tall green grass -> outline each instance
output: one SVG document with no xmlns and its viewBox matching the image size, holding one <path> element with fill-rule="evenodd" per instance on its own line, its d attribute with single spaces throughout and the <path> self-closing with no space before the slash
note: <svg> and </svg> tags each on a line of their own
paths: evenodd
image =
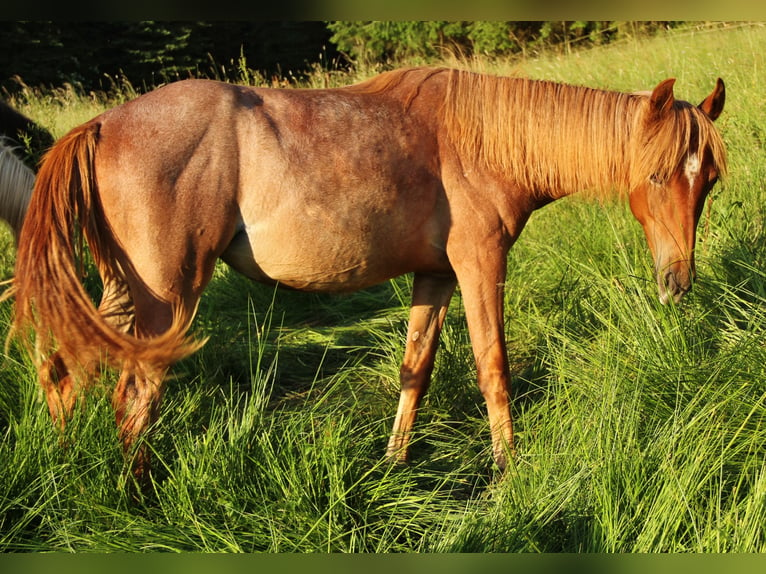
<svg viewBox="0 0 766 574">
<path fill-rule="evenodd" d="M 716 189 L 700 223 L 698 251 L 699 282 L 680 306 L 660 306 L 643 235 L 624 202 L 591 203 L 574 196 L 537 211 L 509 256 L 506 313 L 519 455 L 504 475 L 493 470 L 488 428 L 458 292 L 450 308 L 431 387 L 416 428 L 411 465 L 391 468 L 382 458 L 398 397 L 398 372 L 405 336 L 410 280 L 407 276 L 355 295 L 329 296 L 283 292 L 256 285 L 220 266 L 202 302 L 194 330 L 212 338 L 204 349 L 175 367 L 151 442 L 156 472 L 151 490 L 140 500 L 131 495 L 109 405 L 108 377 L 62 434 L 52 427 L 29 360 L 12 343 L 0 366 L 0 549 L 7 551 L 440 552 L 749 552 L 766 550 L 766 307 L 764 211 L 764 61 L 766 28 L 760 25 L 692 28 L 650 40 L 633 40 L 564 57 L 478 64 L 491 71 L 529 75 L 622 90 L 648 89 L 669 75 L 677 78 L 676 96 L 701 102 L 721 75 L 727 86 L 727 107 L 718 122 L 730 152 L 730 178 Z M 46 121 L 58 136 L 107 102 L 75 98 L 45 102 L 29 96 L 27 114 Z M 7 233 L 0 248 L 0 264 L 6 277 L 12 274 L 13 246 Z M 0 323 L 7 332 L 11 304 L 0 306 Z M 341 80 L 329 72 L 310 81 L 317 85 Z"/>
</svg>

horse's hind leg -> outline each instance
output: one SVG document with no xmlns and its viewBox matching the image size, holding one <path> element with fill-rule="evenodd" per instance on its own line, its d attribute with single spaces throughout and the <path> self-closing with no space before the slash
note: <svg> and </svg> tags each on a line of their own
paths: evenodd
<svg viewBox="0 0 766 574">
<path fill-rule="evenodd" d="M 150 471 L 150 456 L 148 447 L 142 438 L 158 418 L 159 410 L 165 387 L 165 377 L 170 365 L 165 363 L 151 363 L 141 362 L 134 365 L 125 365 L 111 399 L 119 434 L 125 454 L 133 457 L 132 469 L 134 475 L 139 482 L 145 485 Z M 174 308 L 170 303 L 159 300 L 149 293 L 142 291 L 137 294 L 134 290 L 135 314 L 135 335 L 140 338 L 148 338 L 160 335 L 168 330 L 173 322 Z M 195 310 L 198 297 L 194 297 L 193 302 L 185 301 L 185 305 L 181 312 L 184 317 L 191 318 Z"/>
<path fill-rule="evenodd" d="M 132 467 L 134 476 L 141 482 L 146 482 L 150 468 L 150 456 L 147 446 L 139 440 L 157 419 L 164 388 L 164 379 L 168 366 L 144 367 L 138 372 L 128 368 L 123 371 L 113 394 L 113 405 L 120 438 L 125 454 L 133 456 Z"/>
<path fill-rule="evenodd" d="M 399 462 L 406 462 L 408 455 L 408 449 L 412 427 L 416 417 L 418 407 L 428 387 L 437 349 L 439 336 L 445 318 L 448 305 L 456 285 L 455 276 L 440 276 L 416 274 L 414 278 L 413 293 L 404 359 L 400 371 L 401 391 L 399 403 L 392 434 L 388 443 L 387 456 Z"/>
<path fill-rule="evenodd" d="M 98 365 L 81 365 L 76 371 L 66 364 L 60 353 L 55 352 L 45 363 L 40 370 L 40 384 L 45 393 L 49 411 L 54 422 L 63 428 L 72 414 L 80 393 L 87 390 L 92 383 L 92 378 L 98 374 Z M 132 327 L 134 318 L 132 300 L 126 283 L 122 278 L 110 277 L 104 280 L 104 287 L 101 301 L 99 305 L 99 311 L 107 321 L 120 330 L 126 332 Z"/>
<path fill-rule="evenodd" d="M 47 359 L 40 369 L 39 374 L 39 383 L 45 395 L 50 415 L 53 421 L 63 430 L 67 421 L 72 415 L 77 396 L 75 389 L 76 385 L 72 374 L 60 354 L 56 352 Z"/>
</svg>

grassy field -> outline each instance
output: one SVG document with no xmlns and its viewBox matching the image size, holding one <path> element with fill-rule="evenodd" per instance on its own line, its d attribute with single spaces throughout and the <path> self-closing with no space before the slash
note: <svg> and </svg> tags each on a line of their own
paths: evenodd
<svg viewBox="0 0 766 574">
<path fill-rule="evenodd" d="M 30 362 L 13 343 L 0 365 L 0 551 L 440 552 L 757 552 L 766 550 L 766 204 L 762 199 L 766 180 L 766 26 L 747 25 L 684 30 L 654 39 L 636 39 L 580 53 L 524 61 L 475 63 L 482 69 L 624 90 L 649 89 L 667 77 L 677 77 L 676 96 L 698 103 L 711 91 L 719 75 L 726 81 L 727 103 L 718 124 L 729 149 L 730 177 L 715 190 L 699 224 L 698 285 L 679 307 L 659 305 L 643 233 L 624 202 L 593 203 L 572 196 L 536 212 L 509 256 L 506 311 L 519 456 L 504 475 L 493 470 L 487 422 L 458 293 L 451 305 L 430 390 L 417 425 L 411 465 L 392 469 L 382 458 L 396 405 L 411 280 L 407 276 L 354 295 L 322 296 L 278 291 L 249 282 L 221 265 L 202 302 L 194 330 L 211 338 L 200 353 L 175 366 L 152 442 L 156 472 L 153 491 L 137 502 L 124 489 L 125 467 L 114 428 L 107 387 L 91 396 L 62 437 L 52 426 Z M 63 90 L 44 95 L 31 90 L 15 103 L 58 135 L 132 93 L 126 86 L 108 101 Z M 3 232 L 0 265 L 4 279 L 12 275 L 14 251 L 9 234 Z M 0 305 L 0 333 L 7 333 L 11 303 Z M 345 81 L 341 75 L 327 73 L 310 80 L 311 85 Z"/>
</svg>

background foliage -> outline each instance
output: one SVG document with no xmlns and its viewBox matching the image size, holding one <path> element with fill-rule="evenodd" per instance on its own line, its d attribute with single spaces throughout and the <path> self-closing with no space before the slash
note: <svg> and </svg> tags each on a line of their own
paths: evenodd
<svg viewBox="0 0 766 574">
<path fill-rule="evenodd" d="M 323 22 L 160 22 L 146 21 L 124 22 L 0 22 L 0 81 L 6 90 L 16 90 L 14 76 L 31 86 L 58 86 L 69 83 L 80 87 L 86 91 L 112 88 L 115 78 L 123 77 L 136 86 L 152 87 L 163 82 L 189 76 L 214 76 L 236 67 L 242 58 L 254 68 L 275 74 L 308 67 L 307 63 L 319 60 L 325 48 L 329 48 L 329 33 Z"/>
<path fill-rule="evenodd" d="M 498 57 L 522 53 L 526 54 L 554 48 L 571 49 L 575 44 L 579 47 L 603 44 L 635 34 L 648 34 L 675 25 L 670 22 L 642 22 L 572 21 L 548 22 L 522 21 L 518 22 L 498 21 L 385 21 L 366 21 L 360 22 L 334 21 L 328 23 L 328 27 L 333 33 L 331 40 L 341 52 L 357 63 L 378 64 L 389 61 L 414 60 L 427 60 L 450 52 L 468 56 Z"/>
<path fill-rule="evenodd" d="M 606 43 L 629 35 L 652 33 L 675 24 L 668 22 L 553 22 L 377 21 L 172 22 L 162 21 L 96 22 L 0 21 L 0 86 L 7 92 L 19 91 L 21 82 L 32 87 L 72 84 L 85 91 L 109 89 L 125 80 L 143 90 L 167 81 L 190 76 L 220 77 L 231 80 L 240 79 L 244 63 L 262 76 L 304 75 L 315 65 L 346 67 L 351 64 L 386 65 L 407 59 L 416 62 L 439 56 L 445 50 L 458 51 L 464 55 L 501 56 L 538 51 L 544 48 L 581 46 Z"/>
</svg>

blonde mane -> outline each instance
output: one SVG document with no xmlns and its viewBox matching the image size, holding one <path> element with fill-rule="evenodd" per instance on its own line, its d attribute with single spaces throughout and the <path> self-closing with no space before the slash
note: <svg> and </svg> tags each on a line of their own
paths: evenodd
<svg viewBox="0 0 766 574">
<path fill-rule="evenodd" d="M 407 85 L 402 101 L 405 111 L 419 93 L 421 85 L 434 75 L 449 71 L 445 68 L 429 67 L 411 67 L 409 68 L 401 68 L 384 72 L 358 83 L 342 87 L 340 90 L 359 94 L 380 94 L 393 91 L 405 84 Z"/>
<path fill-rule="evenodd" d="M 653 121 L 649 116 L 649 96 L 642 94 L 629 94 L 536 80 L 502 77 L 451 70 L 443 113 L 443 119 L 451 140 L 462 157 L 477 160 L 486 167 L 512 178 L 516 183 L 541 195 L 558 197 L 583 190 L 601 196 L 614 192 L 625 193 L 651 177 L 665 181 L 676 171 L 686 155 L 709 148 L 721 175 L 727 170 L 724 145 L 711 120 L 696 107 L 676 100 L 671 117 Z"/>
<path fill-rule="evenodd" d="M 6 221 L 12 228 L 15 238 L 18 238 L 32 193 L 35 179 L 35 173 L 15 155 L 12 148 L 0 137 L 0 218 Z"/>
</svg>

